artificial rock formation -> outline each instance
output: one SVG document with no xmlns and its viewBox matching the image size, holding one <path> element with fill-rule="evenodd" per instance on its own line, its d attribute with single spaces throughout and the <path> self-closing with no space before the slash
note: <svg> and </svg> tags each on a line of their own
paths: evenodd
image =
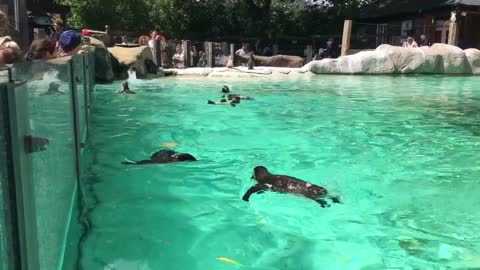
<svg viewBox="0 0 480 270">
<path fill-rule="evenodd" d="M 106 83 L 114 81 L 114 75 L 113 71 L 112 66 L 111 56 L 107 48 L 103 42 L 95 38 L 89 37 L 90 43 L 89 41 L 91 47 L 92 45 L 95 49 L 95 73 L 96 81 L 102 83 Z"/>
<path fill-rule="evenodd" d="M 116 68 L 115 67 L 116 73 L 122 73 L 120 74 L 116 74 L 117 78 L 125 77 L 129 68 L 133 68 L 136 72 L 137 78 L 146 78 L 148 73 L 153 73 L 148 71 L 148 65 L 153 63 L 153 57 L 151 49 L 147 46 L 135 47 L 132 48 L 116 46 L 108 49 L 109 51 L 115 59 L 114 62 L 116 62 L 121 66 Z M 156 68 L 158 71 L 158 67 L 153 67 Z"/>
<path fill-rule="evenodd" d="M 318 74 L 480 74 L 480 51 L 475 49 L 463 50 L 457 47 L 445 44 L 435 44 L 430 47 L 410 48 L 405 48 L 386 45 L 382 45 L 373 51 L 363 51 L 353 55 L 344 56 L 337 59 L 325 59 L 318 61 L 313 61 L 307 65 L 311 72 Z"/>
</svg>

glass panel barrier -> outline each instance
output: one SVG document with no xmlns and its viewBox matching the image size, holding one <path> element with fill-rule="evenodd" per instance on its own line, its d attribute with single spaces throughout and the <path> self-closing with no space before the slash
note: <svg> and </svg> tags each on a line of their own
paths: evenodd
<svg viewBox="0 0 480 270">
<path fill-rule="evenodd" d="M 73 74 L 76 84 L 76 96 L 78 113 L 80 136 L 80 141 L 81 143 L 85 142 L 86 137 L 86 118 L 87 120 L 86 113 L 86 93 L 85 89 L 86 85 L 84 75 L 85 77 L 84 70 L 84 55 L 76 55 L 72 57 L 73 65 Z"/>
<path fill-rule="evenodd" d="M 9 188 L 8 181 L 9 173 L 7 160 L 7 141 L 9 136 L 8 133 L 9 129 L 7 127 L 8 107 L 6 102 L 7 80 L 0 79 L 0 153 L 0 270 L 14 269 L 11 263 L 11 256 L 9 252 L 11 249 L 11 241 L 9 236 L 11 232 L 11 228 L 9 222 Z M 2 73 L 7 71 L 0 71 Z"/>
<path fill-rule="evenodd" d="M 16 93 L 22 91 L 26 93 L 26 108 L 16 108 L 26 110 L 30 131 L 30 135 L 38 139 L 32 144 L 28 155 L 31 160 L 31 173 L 33 180 L 35 209 L 38 243 L 38 253 L 40 260 L 40 270 L 60 269 L 62 265 L 66 239 L 71 218 L 71 212 L 77 186 L 77 157 L 73 100 L 74 86 L 71 76 L 71 58 L 60 58 L 46 62 L 31 63 L 16 67 L 14 71 L 15 80 L 27 82 L 15 89 Z"/>
</svg>

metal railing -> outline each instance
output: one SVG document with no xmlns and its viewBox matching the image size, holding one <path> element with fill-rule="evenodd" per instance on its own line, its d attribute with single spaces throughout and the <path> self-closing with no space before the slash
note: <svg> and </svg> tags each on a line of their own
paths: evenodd
<svg viewBox="0 0 480 270">
<path fill-rule="evenodd" d="M 70 223 L 77 218 L 72 212 L 77 201 L 77 191 L 82 171 L 82 150 L 89 126 L 90 113 L 95 76 L 93 52 L 71 57 L 18 65 L 13 68 L 0 71 L 0 253 L 1 269 L 56 270 L 64 269 L 65 256 Z"/>
</svg>

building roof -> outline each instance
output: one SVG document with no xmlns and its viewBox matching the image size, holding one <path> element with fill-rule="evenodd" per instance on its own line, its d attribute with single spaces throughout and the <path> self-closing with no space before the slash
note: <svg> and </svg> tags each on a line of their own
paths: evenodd
<svg viewBox="0 0 480 270">
<path fill-rule="evenodd" d="M 467 8 L 480 8 L 480 0 L 387 0 L 382 3 L 365 7 L 360 12 L 360 19 L 381 18 L 405 15 L 418 14 L 425 12 L 452 8 L 456 6 Z"/>
</svg>

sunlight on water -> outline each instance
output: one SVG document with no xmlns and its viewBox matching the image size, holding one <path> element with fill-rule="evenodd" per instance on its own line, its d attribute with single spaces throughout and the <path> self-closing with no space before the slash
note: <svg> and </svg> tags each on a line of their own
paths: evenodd
<svg viewBox="0 0 480 270">
<path fill-rule="evenodd" d="M 319 76 L 312 79 L 285 81 L 259 80 L 168 79 L 140 82 L 132 88 L 136 95 L 114 94 L 119 85 L 98 86 L 89 151 L 91 166 L 84 180 L 84 188 L 90 192 L 84 207 L 91 225 L 88 237 L 82 244 L 82 268 L 90 270 L 164 269 L 187 270 L 255 269 L 264 270 L 413 269 L 463 269 L 480 267 L 480 157 L 480 78 L 424 76 L 396 77 L 343 76 Z M 253 183 L 250 179 L 253 168 L 259 165 L 267 166 L 273 173 L 291 175 L 325 187 L 342 198 L 344 204 L 324 209 L 314 202 L 295 196 L 270 193 L 254 194 L 249 204 L 240 198 Z M 122 166 L 121 161 L 145 159 L 166 145 L 192 154 L 200 160 L 194 163 L 145 166 Z M 223 84 L 229 85 L 233 92 L 254 97 L 255 101 L 243 101 L 238 107 L 206 105 L 207 99 L 218 100 Z"/>
</svg>

